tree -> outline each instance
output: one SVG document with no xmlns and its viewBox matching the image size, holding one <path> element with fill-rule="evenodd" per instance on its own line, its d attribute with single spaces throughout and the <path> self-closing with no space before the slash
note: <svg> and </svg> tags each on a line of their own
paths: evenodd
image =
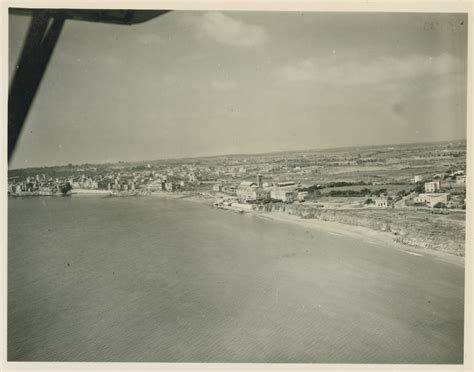
<svg viewBox="0 0 474 372">
<path fill-rule="evenodd" d="M 70 183 L 68 181 L 67 183 L 60 186 L 60 190 L 63 195 L 65 195 L 70 191 L 73 189 Z"/>
<path fill-rule="evenodd" d="M 397 192 L 397 195 L 400 197 L 402 197 L 408 194 L 406 192 L 405 190 L 401 190 Z"/>
<path fill-rule="evenodd" d="M 424 184 L 420 182 L 418 182 L 412 190 L 413 191 L 417 193 L 421 193 L 424 192 Z"/>
</svg>

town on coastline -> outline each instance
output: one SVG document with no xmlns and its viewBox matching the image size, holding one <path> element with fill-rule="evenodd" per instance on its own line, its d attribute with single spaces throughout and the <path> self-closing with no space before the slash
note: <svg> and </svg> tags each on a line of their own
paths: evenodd
<svg viewBox="0 0 474 372">
<path fill-rule="evenodd" d="M 251 155 L 232 155 L 215 157 L 130 163 L 73 165 L 45 168 L 9 170 L 8 189 L 9 196 L 43 196 L 85 194 L 100 194 L 110 196 L 144 196 L 172 194 L 205 198 L 214 207 L 239 211 L 281 211 L 307 218 L 316 218 L 369 227 L 373 229 L 393 232 L 400 241 L 417 246 L 446 250 L 457 255 L 464 255 L 463 239 L 466 202 L 466 141 L 334 149 L 320 151 L 304 151 Z M 413 238 L 411 223 L 426 226 L 426 234 L 432 233 L 435 225 L 425 222 L 428 214 L 437 219 L 435 236 L 442 235 L 444 230 L 458 233 L 459 237 L 443 248 L 441 240 L 432 237 L 430 242 Z"/>
</svg>

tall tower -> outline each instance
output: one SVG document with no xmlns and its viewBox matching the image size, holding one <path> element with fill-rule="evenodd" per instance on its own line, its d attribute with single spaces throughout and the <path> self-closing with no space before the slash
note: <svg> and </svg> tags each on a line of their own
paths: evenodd
<svg viewBox="0 0 474 372">
<path fill-rule="evenodd" d="M 262 176 L 263 175 L 259 174 L 257 176 L 257 184 L 258 188 L 262 188 Z"/>
</svg>

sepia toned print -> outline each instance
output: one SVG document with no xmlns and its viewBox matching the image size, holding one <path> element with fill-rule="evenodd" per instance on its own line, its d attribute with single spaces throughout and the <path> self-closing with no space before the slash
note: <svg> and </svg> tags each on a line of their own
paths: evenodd
<svg viewBox="0 0 474 372">
<path fill-rule="evenodd" d="M 393 13 L 43 9 L 11 8 L 9 13 L 8 196 L 8 361 L 82 362 L 464 364 L 465 251 L 466 229 L 467 13 Z"/>
</svg>

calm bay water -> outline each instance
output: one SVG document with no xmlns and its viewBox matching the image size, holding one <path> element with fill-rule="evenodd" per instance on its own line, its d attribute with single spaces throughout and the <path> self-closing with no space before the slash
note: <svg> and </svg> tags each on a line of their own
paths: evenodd
<svg viewBox="0 0 474 372">
<path fill-rule="evenodd" d="M 464 269 L 428 256 L 419 257 L 375 244 L 279 222 L 264 220 L 252 215 L 221 211 L 191 202 L 150 198 L 72 197 L 8 199 L 8 361 L 217 362 L 412 363 L 462 363 L 463 347 Z"/>
</svg>

